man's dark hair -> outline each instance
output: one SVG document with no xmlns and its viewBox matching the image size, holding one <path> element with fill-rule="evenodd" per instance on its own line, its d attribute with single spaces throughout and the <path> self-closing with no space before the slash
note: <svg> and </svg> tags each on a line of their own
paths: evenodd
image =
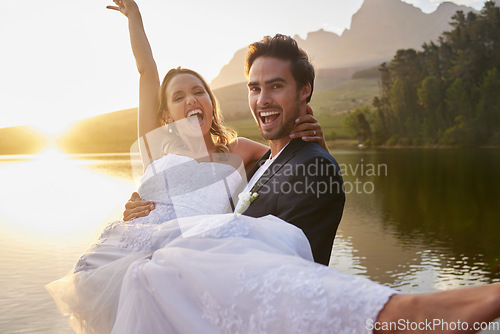
<svg viewBox="0 0 500 334">
<path fill-rule="evenodd" d="M 299 47 L 295 39 L 289 36 L 277 34 L 274 37 L 266 36 L 260 41 L 250 44 L 248 48 L 245 65 L 245 73 L 248 78 L 250 69 L 254 62 L 259 57 L 272 57 L 291 61 L 291 72 L 297 84 L 297 90 L 310 83 L 311 87 L 311 94 L 307 97 L 306 102 L 310 102 L 314 86 L 315 73 L 314 68 L 310 61 L 306 51 Z"/>
</svg>

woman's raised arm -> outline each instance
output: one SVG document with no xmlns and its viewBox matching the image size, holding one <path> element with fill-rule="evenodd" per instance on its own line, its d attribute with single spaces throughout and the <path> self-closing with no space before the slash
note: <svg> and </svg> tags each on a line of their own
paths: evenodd
<svg viewBox="0 0 500 334">
<path fill-rule="evenodd" d="M 156 114 L 158 103 L 158 95 L 160 84 L 157 67 L 153 57 L 152 51 L 143 26 L 141 14 L 137 5 L 133 0 L 114 0 L 115 6 L 107 6 L 108 9 L 112 9 L 120 12 L 128 18 L 128 24 L 132 49 L 136 62 L 137 68 L 140 74 L 139 91 L 139 105 L 138 128 L 138 134 L 139 138 L 143 136 L 147 133 L 161 126 L 161 122 L 157 119 Z"/>
</svg>

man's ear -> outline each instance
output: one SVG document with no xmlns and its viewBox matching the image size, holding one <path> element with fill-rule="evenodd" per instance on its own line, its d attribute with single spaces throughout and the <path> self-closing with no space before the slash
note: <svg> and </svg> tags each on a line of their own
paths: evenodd
<svg viewBox="0 0 500 334">
<path fill-rule="evenodd" d="M 300 101 L 304 101 L 310 96 L 312 89 L 311 85 L 312 84 L 308 83 L 302 87 L 300 91 Z"/>
</svg>

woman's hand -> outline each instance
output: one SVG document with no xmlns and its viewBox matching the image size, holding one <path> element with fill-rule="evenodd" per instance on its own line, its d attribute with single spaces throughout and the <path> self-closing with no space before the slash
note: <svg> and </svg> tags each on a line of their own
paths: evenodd
<svg viewBox="0 0 500 334">
<path fill-rule="evenodd" d="M 120 12 L 126 16 L 128 21 L 128 28 L 130 37 L 130 41 L 137 68 L 140 75 L 139 82 L 139 103 L 138 132 L 139 138 L 156 129 L 162 125 L 156 116 L 158 104 L 158 94 L 160 86 L 160 82 L 157 68 L 150 45 L 145 32 L 141 15 L 138 5 L 132 0 L 113 0 L 115 5 L 106 7 L 109 9 Z M 145 151 L 141 150 L 142 161 L 146 161 L 150 160 Z"/>
<path fill-rule="evenodd" d="M 143 201 L 137 192 L 134 192 L 129 200 L 125 206 L 125 210 L 123 214 L 123 220 L 128 221 L 137 218 L 147 216 L 155 207 L 154 202 L 148 201 Z"/>
<path fill-rule="evenodd" d="M 114 10 L 119 11 L 123 14 L 128 17 L 129 14 L 133 11 L 138 11 L 138 7 L 134 0 L 114 0 L 112 1 L 117 5 L 115 6 L 107 6 L 106 8 Z"/>
<path fill-rule="evenodd" d="M 295 126 L 292 130 L 290 137 L 293 138 L 300 138 L 304 141 L 309 141 L 316 142 L 324 149 L 329 152 L 323 132 L 321 126 L 313 116 L 313 112 L 310 106 L 307 106 L 307 114 L 299 117 L 295 122 Z"/>
</svg>

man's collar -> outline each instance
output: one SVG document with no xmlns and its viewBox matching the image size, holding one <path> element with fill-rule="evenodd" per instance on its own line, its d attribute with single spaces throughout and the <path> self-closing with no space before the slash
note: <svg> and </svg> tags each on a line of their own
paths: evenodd
<svg viewBox="0 0 500 334">
<path fill-rule="evenodd" d="M 300 138 L 295 138 L 287 144 L 287 145 L 284 149 L 279 155 L 274 163 L 279 163 L 283 164 L 285 160 L 289 160 L 286 158 L 292 155 L 304 146 L 306 142 L 305 142 Z M 269 149 L 255 164 L 247 174 L 247 178 L 250 179 L 254 174 L 270 156 L 271 152 Z"/>
<path fill-rule="evenodd" d="M 305 142 L 298 138 L 293 140 L 292 140 L 276 158 L 269 167 L 263 174 L 257 182 L 255 189 L 256 192 L 268 182 L 274 175 L 280 171 L 282 167 L 286 165 L 290 159 L 294 157 L 297 151 L 305 145 Z M 261 164 L 266 161 L 263 156 L 259 161 Z M 266 152 L 266 155 L 269 156 Z"/>
<path fill-rule="evenodd" d="M 271 152 L 271 156 L 273 157 L 279 154 L 283 149 L 285 147 L 293 140 L 289 137 L 287 136 L 285 137 L 277 140 L 273 140 L 269 141 L 269 144 Z"/>
</svg>

